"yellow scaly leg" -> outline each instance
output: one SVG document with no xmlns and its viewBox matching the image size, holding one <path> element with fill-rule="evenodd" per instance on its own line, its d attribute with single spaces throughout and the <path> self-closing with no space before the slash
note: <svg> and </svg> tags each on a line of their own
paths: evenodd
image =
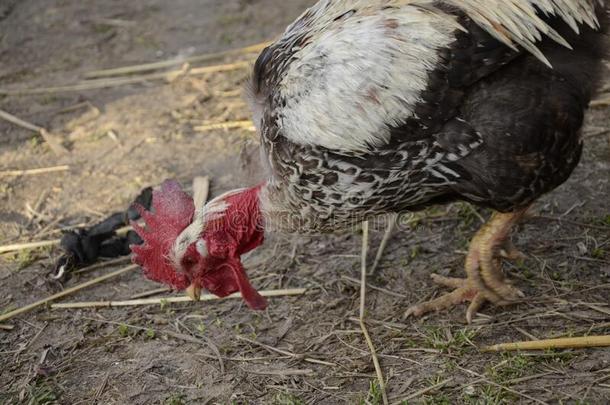
<svg viewBox="0 0 610 405">
<path fill-rule="evenodd" d="M 456 290 L 433 300 L 412 306 L 406 311 L 406 316 L 420 316 L 429 312 L 443 310 L 466 301 L 470 301 L 466 316 L 469 323 L 484 303 L 488 301 L 496 305 L 508 305 L 522 298 L 524 294 L 508 282 L 502 272 L 501 263 L 501 258 L 514 259 L 524 258 L 522 254 L 515 249 L 509 239 L 511 229 L 523 216 L 527 209 L 512 213 L 494 213 L 490 220 L 477 232 L 471 242 L 465 264 L 467 279 L 445 277 L 433 274 L 432 279 L 436 283 Z"/>
</svg>

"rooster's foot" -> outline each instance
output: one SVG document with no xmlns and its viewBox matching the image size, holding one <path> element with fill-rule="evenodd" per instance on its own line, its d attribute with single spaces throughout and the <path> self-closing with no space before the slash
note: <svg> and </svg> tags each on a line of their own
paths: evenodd
<svg viewBox="0 0 610 405">
<path fill-rule="evenodd" d="M 468 279 L 453 278 L 432 274 L 432 279 L 436 284 L 455 289 L 451 293 L 445 294 L 438 298 L 419 304 L 410 307 L 405 314 L 406 318 L 410 316 L 419 317 L 430 312 L 435 312 L 451 308 L 456 305 L 470 301 L 466 314 L 467 323 L 470 323 L 482 306 L 487 302 L 500 306 L 508 305 L 523 297 L 523 293 L 505 281 L 503 290 L 510 291 L 508 295 L 503 296 L 480 285 L 476 281 Z"/>
<path fill-rule="evenodd" d="M 468 278 L 464 279 L 450 278 L 432 274 L 433 282 L 456 290 L 436 299 L 413 306 L 406 311 L 406 316 L 420 316 L 429 312 L 444 310 L 466 301 L 470 301 L 466 316 L 468 324 L 486 301 L 499 306 L 509 305 L 524 297 L 523 293 L 506 280 L 501 268 L 501 259 L 519 260 L 525 257 L 522 253 L 518 252 L 509 240 L 510 230 L 523 214 L 524 210 L 520 212 L 507 214 L 497 213 L 479 231 L 472 240 L 466 260 L 465 268 Z"/>
</svg>

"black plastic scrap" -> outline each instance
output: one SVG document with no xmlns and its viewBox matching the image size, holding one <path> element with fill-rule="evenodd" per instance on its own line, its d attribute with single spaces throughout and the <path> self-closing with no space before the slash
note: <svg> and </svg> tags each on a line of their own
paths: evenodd
<svg viewBox="0 0 610 405">
<path fill-rule="evenodd" d="M 115 258 L 131 254 L 130 245 L 140 244 L 143 242 L 134 231 L 130 231 L 124 236 L 117 235 L 116 230 L 129 225 L 130 221 L 138 220 L 140 216 L 135 207 L 136 203 L 149 211 L 152 201 L 152 187 L 144 189 L 126 211 L 113 214 L 101 222 L 87 228 L 81 228 L 71 231 L 65 232 L 61 239 L 60 246 L 64 253 L 55 263 L 52 277 L 57 280 L 65 280 L 70 271 L 93 264 L 101 257 L 106 258 Z"/>
</svg>

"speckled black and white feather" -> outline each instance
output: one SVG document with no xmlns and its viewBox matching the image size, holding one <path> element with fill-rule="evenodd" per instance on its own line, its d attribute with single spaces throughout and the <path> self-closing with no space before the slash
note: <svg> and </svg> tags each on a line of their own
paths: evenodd
<svg viewBox="0 0 610 405">
<path fill-rule="evenodd" d="M 261 196 L 269 227 L 287 230 L 328 231 L 347 226 L 374 215 L 418 209 L 429 204 L 461 199 L 505 211 L 525 206 L 566 180 L 578 161 L 582 145 L 578 133 L 601 66 L 603 35 L 598 31 L 604 8 L 593 0 L 321 0 L 288 28 L 284 35 L 261 54 L 255 66 L 250 89 L 255 122 L 260 132 L 263 156 L 269 170 L 269 180 Z"/>
</svg>

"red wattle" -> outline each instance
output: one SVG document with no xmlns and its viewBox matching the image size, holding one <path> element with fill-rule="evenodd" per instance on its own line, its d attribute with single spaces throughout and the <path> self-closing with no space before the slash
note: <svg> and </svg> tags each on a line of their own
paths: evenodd
<svg viewBox="0 0 610 405">
<path fill-rule="evenodd" d="M 267 303 L 266 299 L 262 296 L 252 287 L 243 267 L 240 262 L 230 264 L 231 268 L 235 277 L 236 282 L 243 297 L 249 307 L 255 310 L 263 310 L 267 307 Z"/>
</svg>

